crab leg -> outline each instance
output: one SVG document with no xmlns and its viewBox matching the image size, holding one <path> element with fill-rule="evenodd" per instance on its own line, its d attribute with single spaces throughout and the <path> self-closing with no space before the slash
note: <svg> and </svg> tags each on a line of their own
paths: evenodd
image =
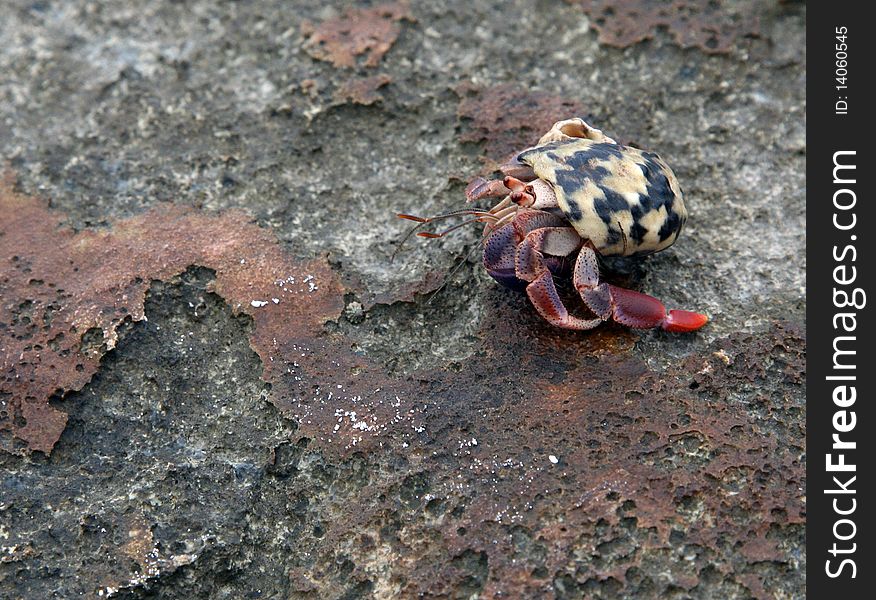
<svg viewBox="0 0 876 600">
<path fill-rule="evenodd" d="M 586 244 L 581 250 L 576 261 L 573 280 L 576 288 L 587 306 L 604 321 L 611 318 L 617 322 L 633 328 L 654 328 L 658 327 L 671 332 L 692 332 L 702 327 L 709 321 L 706 315 L 684 310 L 672 310 L 667 313 L 665 306 L 656 298 L 642 293 L 604 283 L 599 283 L 599 272 L 597 256 L 595 250 Z"/>
<path fill-rule="evenodd" d="M 560 217 L 545 212 L 522 209 L 512 205 L 495 216 L 503 215 L 497 223 L 487 225 L 491 230 L 485 234 L 483 246 L 483 258 L 484 266 L 492 277 L 507 287 L 517 290 L 522 290 L 528 285 L 528 281 L 518 278 L 516 274 L 516 266 L 517 246 L 530 232 L 543 227 L 562 227 L 566 222 Z M 553 256 L 544 256 L 541 261 L 550 269 L 559 271 L 561 260 Z"/>
<path fill-rule="evenodd" d="M 575 231 L 563 217 L 545 211 L 522 208 L 517 211 L 513 224 L 521 242 L 532 232 L 542 228 L 563 228 Z"/>
<path fill-rule="evenodd" d="M 487 180 L 482 177 L 476 177 L 467 186 L 465 192 L 466 197 L 469 202 L 478 200 L 483 198 L 504 196 L 510 193 L 510 189 L 506 188 L 502 180 Z"/>
<path fill-rule="evenodd" d="M 518 206 L 506 206 L 493 213 L 494 221 L 486 221 L 487 223 L 484 230 L 484 235 L 488 235 L 493 231 L 509 223 L 514 219 L 518 209 Z M 497 210 L 495 206 L 493 210 Z M 499 207 L 502 203 L 496 206 Z"/>
<path fill-rule="evenodd" d="M 526 288 L 527 295 L 541 316 L 550 323 L 559 327 L 577 330 L 586 330 L 594 328 L 602 322 L 602 318 L 582 319 L 569 314 L 558 293 L 554 283 L 552 273 L 545 260 L 545 254 L 555 257 L 563 257 L 572 254 L 580 247 L 581 239 L 572 227 L 542 227 L 529 232 L 517 248 L 515 260 L 515 274 L 518 279 L 529 282 Z"/>
</svg>

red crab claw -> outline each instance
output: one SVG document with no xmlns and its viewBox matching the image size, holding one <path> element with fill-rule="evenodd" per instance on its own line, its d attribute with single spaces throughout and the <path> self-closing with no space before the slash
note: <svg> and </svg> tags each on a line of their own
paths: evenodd
<svg viewBox="0 0 876 600">
<path fill-rule="evenodd" d="M 695 331 L 706 325 L 709 320 L 708 316 L 695 312 L 677 309 L 669 310 L 669 314 L 663 322 L 662 327 L 666 331 L 683 333 Z"/>
<path fill-rule="evenodd" d="M 706 325 L 709 319 L 706 315 L 684 310 L 671 310 L 667 313 L 665 306 L 657 299 L 646 294 L 611 285 L 607 285 L 614 308 L 613 317 L 615 321 L 633 328 L 651 328 L 660 327 L 666 331 L 680 333 L 693 332 Z"/>
</svg>

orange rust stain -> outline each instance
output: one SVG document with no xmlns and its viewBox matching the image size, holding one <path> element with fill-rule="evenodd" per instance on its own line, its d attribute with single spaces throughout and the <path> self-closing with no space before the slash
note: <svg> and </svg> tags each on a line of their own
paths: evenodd
<svg viewBox="0 0 876 600">
<path fill-rule="evenodd" d="M 353 78 L 346 81 L 335 91 L 334 96 L 335 101 L 339 103 L 349 102 L 368 106 L 374 104 L 383 100 L 383 96 L 380 94 L 379 89 L 389 84 L 392 80 L 390 76 L 385 74 L 361 78 Z"/>
<path fill-rule="evenodd" d="M 473 466 L 464 471 L 468 477 L 480 478 L 477 496 L 467 505 L 463 518 L 450 523 L 444 532 L 451 554 L 475 550 L 488 554 L 491 575 L 485 591 L 502 582 L 520 582 L 514 590 L 522 596 L 537 595 L 545 582 L 526 577 L 527 567 L 510 559 L 516 551 L 511 537 L 496 534 L 504 528 L 538 522 L 538 540 L 544 549 L 544 569 L 551 574 L 566 569 L 570 547 L 587 548 L 587 540 L 592 540 L 594 557 L 606 539 L 624 540 L 630 529 L 654 532 L 637 542 L 639 550 L 614 566 L 594 564 L 586 577 L 625 583 L 627 569 L 644 566 L 643 555 L 674 546 L 671 534 L 682 532 L 686 543 L 717 549 L 728 539 L 746 540 L 738 553 L 749 564 L 783 559 L 783 551 L 770 535 L 775 527 L 800 526 L 805 522 L 802 452 L 762 432 L 761 425 L 734 396 L 740 394 L 757 395 L 758 383 L 777 374 L 765 371 L 764 365 L 781 364 L 783 373 L 801 374 L 806 366 L 800 331 L 779 326 L 755 340 L 739 334 L 721 342 L 722 352 L 691 355 L 664 373 L 651 372 L 642 361 L 631 355 L 569 356 L 574 366 L 564 371 L 559 384 L 536 380 L 522 389 L 519 398 L 494 410 L 487 425 L 478 432 L 478 445 L 470 450 Z M 691 591 L 700 579 L 681 565 L 671 574 L 680 586 Z M 524 382 L 529 368 L 525 362 L 520 364 Z M 461 525 L 467 531 L 464 538 L 454 533 Z M 744 524 L 738 520 L 738 513 L 747 515 Z M 722 357 L 731 354 L 734 359 L 728 364 Z M 744 390 L 747 381 L 752 381 L 752 391 Z"/>
<path fill-rule="evenodd" d="M 466 126 L 460 138 L 464 142 L 483 142 L 487 158 L 500 164 L 512 155 L 536 143 L 542 134 L 549 129 L 556 121 L 584 114 L 582 105 L 577 101 L 552 95 L 546 92 L 531 91 L 512 82 L 483 89 L 469 84 L 459 85 L 456 90 L 461 99 L 456 113 Z"/>
<path fill-rule="evenodd" d="M 744 37 L 760 36 L 761 32 L 757 3 L 730 4 L 719 0 L 666 0 L 662 1 L 646 0 L 566 0 L 580 6 L 590 19 L 591 26 L 598 32 L 599 43 L 619 48 L 624 48 L 652 38 L 660 28 L 664 28 L 671 34 L 676 45 L 685 48 L 695 47 L 709 54 L 729 53 Z"/>
<path fill-rule="evenodd" d="M 271 233 L 256 226 L 246 214 L 235 211 L 215 215 L 173 206 L 154 209 L 134 218 L 119 221 L 109 230 L 75 232 L 61 224 L 62 216 L 50 210 L 46 202 L 16 192 L 8 175 L 0 185 L 0 323 L 5 324 L 0 332 L 3 380 L 0 410 L 0 447 L 10 452 L 35 451 L 50 452 L 66 425 L 66 415 L 49 404 L 51 396 L 82 388 L 96 372 L 102 354 L 116 345 L 118 327 L 124 319 L 142 320 L 145 295 L 151 280 L 169 278 L 196 264 L 216 271 L 215 290 L 238 312 L 249 314 L 255 321 L 251 344 L 265 363 L 268 376 L 276 342 L 291 335 L 316 336 L 326 320 L 337 318 L 343 308 L 342 288 L 325 260 L 295 261 L 286 256 Z"/>
<path fill-rule="evenodd" d="M 340 15 L 326 20 L 317 25 L 306 19 L 302 24 L 300 29 L 305 39 L 304 48 L 314 58 L 332 63 L 336 67 L 352 68 L 356 66 L 356 56 L 364 55 L 364 67 L 376 67 L 382 58 L 395 42 L 401 31 L 400 20 L 414 21 L 407 2 L 391 2 L 378 5 L 371 8 L 348 8 Z"/>
</svg>

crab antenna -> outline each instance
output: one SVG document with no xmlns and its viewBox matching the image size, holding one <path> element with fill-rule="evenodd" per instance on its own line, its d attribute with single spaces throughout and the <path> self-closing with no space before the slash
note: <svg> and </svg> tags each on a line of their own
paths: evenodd
<svg viewBox="0 0 876 600">
<path fill-rule="evenodd" d="M 475 208 L 469 208 L 465 209 L 460 209 L 428 217 L 421 217 L 414 215 L 399 213 L 397 213 L 397 217 L 408 220 L 414 221 L 420 223 L 426 223 L 450 217 L 468 215 L 485 215 L 490 214 L 489 211 Z"/>
<path fill-rule="evenodd" d="M 489 218 L 493 216 L 489 211 L 474 209 L 461 209 L 426 218 L 413 215 L 403 214 L 400 213 L 396 215 L 400 218 L 417 222 L 417 224 L 406 233 L 390 257 L 390 264 L 394 259 L 406 242 L 424 225 L 434 221 L 456 216 L 473 215 L 484 218 Z M 433 236 L 424 236 L 428 238 Z M 467 223 L 472 221 L 465 221 Z"/>
<path fill-rule="evenodd" d="M 431 239 L 443 237 L 449 233 L 465 226 L 466 225 L 477 222 L 482 222 L 486 217 L 476 217 L 476 218 L 464 221 L 441 232 L 436 233 L 434 232 L 421 232 L 417 233 L 418 236 Z"/>
</svg>

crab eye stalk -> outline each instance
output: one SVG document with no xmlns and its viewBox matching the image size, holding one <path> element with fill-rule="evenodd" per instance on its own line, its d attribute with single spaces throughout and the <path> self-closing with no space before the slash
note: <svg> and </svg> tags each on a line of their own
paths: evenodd
<svg viewBox="0 0 876 600">
<path fill-rule="evenodd" d="M 535 202 L 535 197 L 528 188 L 526 191 L 513 191 L 510 196 L 511 201 L 521 207 L 527 208 L 532 206 Z"/>
</svg>

